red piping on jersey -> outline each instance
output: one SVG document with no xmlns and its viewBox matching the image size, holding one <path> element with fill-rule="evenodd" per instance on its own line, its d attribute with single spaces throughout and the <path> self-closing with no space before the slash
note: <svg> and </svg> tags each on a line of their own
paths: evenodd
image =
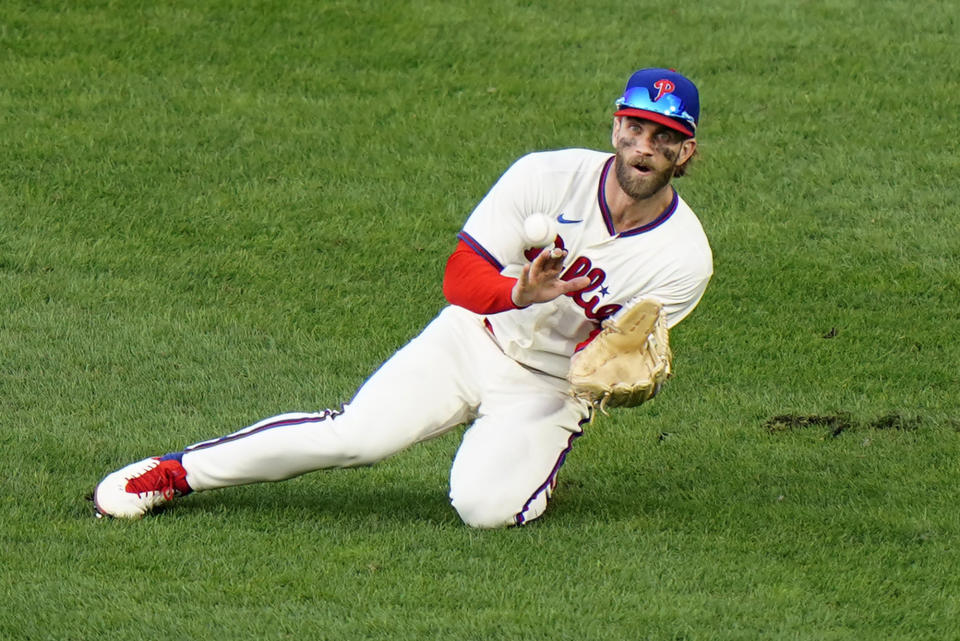
<svg viewBox="0 0 960 641">
<path fill-rule="evenodd" d="M 614 163 L 615 155 L 607 161 L 601 174 L 598 190 L 598 203 L 607 229 L 611 236 L 619 235 L 621 237 L 636 235 L 652 230 L 662 224 L 671 217 L 676 210 L 679 202 L 679 197 L 675 189 L 671 202 L 658 217 L 649 223 L 617 234 L 605 195 L 605 185 L 607 176 Z"/>
<path fill-rule="evenodd" d="M 494 267 L 499 272 L 505 267 L 477 241 L 464 231 L 461 231 L 457 236 L 459 240 L 465 243 Z"/>
<path fill-rule="evenodd" d="M 457 247 L 448 259 L 444 275 L 443 292 L 449 302 L 479 314 L 493 314 L 517 308 L 512 299 L 512 292 L 516 279 L 501 275 L 496 261 L 465 233 L 461 233 Z"/>
</svg>

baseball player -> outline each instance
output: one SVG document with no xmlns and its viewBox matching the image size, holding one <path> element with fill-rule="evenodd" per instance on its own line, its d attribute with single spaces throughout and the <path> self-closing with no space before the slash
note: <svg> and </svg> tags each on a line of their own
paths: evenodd
<svg viewBox="0 0 960 641">
<path fill-rule="evenodd" d="M 135 462 L 106 476 L 94 490 L 96 515 L 135 519 L 174 499 L 194 492 L 290 478 L 319 469 L 371 465 L 418 442 L 436 437 L 462 424 L 468 424 L 449 473 L 449 499 L 461 519 L 471 527 L 492 528 L 524 524 L 544 513 L 566 455 L 592 414 L 593 405 L 572 393 L 566 376 L 573 355 L 591 341 L 603 323 L 642 298 L 660 301 L 669 328 L 688 315 L 700 301 L 712 273 L 712 254 L 700 222 L 672 186 L 672 178 L 682 175 L 695 151 L 700 98 L 693 81 L 670 69 L 642 69 L 631 75 L 613 113 L 612 142 L 615 154 L 578 148 L 535 153 L 520 158 L 501 177 L 468 217 L 445 269 L 443 290 L 449 304 L 420 334 L 385 362 L 340 409 L 282 414 L 176 452 Z M 556 236 L 547 248 L 535 247 L 524 237 L 524 221 L 537 213 L 555 220 Z"/>
</svg>

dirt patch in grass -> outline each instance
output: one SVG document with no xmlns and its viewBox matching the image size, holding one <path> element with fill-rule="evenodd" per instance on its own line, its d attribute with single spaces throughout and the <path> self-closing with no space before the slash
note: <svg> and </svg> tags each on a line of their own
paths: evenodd
<svg viewBox="0 0 960 641">
<path fill-rule="evenodd" d="M 922 422 L 919 417 L 908 417 L 896 412 L 886 414 L 873 421 L 863 422 L 858 422 L 852 419 L 850 413 L 840 412 L 835 414 L 817 415 L 783 414 L 771 417 L 764 424 L 765 429 L 772 433 L 780 433 L 814 427 L 824 427 L 828 429 L 830 436 L 835 437 L 850 429 L 864 429 L 883 430 L 890 429 L 906 431 L 913 431 L 919 428 Z"/>
<path fill-rule="evenodd" d="M 836 436 L 854 425 L 848 414 L 840 413 L 828 415 L 811 415 L 783 414 L 772 417 L 766 421 L 765 428 L 772 433 L 778 433 L 813 427 L 825 427 L 829 429 L 832 436 Z"/>
<path fill-rule="evenodd" d="M 867 425 L 873 429 L 891 429 L 907 431 L 913 431 L 919 428 L 922 422 L 919 417 L 906 417 L 898 413 L 892 413 L 883 416 Z"/>
</svg>

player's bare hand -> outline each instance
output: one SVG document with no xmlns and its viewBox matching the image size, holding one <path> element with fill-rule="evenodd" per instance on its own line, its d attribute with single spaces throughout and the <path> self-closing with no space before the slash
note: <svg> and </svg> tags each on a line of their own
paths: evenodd
<svg viewBox="0 0 960 641">
<path fill-rule="evenodd" d="M 565 294 L 585 288 L 591 280 L 585 276 L 572 279 L 568 281 L 560 278 L 562 272 L 567 251 L 557 248 L 549 250 L 544 250 L 530 263 L 524 266 L 520 275 L 512 291 L 512 301 L 519 307 L 525 307 L 535 303 L 547 302 Z"/>
</svg>

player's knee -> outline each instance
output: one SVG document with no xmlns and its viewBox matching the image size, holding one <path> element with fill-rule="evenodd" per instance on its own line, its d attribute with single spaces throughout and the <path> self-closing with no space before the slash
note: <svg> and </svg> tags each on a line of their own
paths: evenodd
<svg viewBox="0 0 960 641">
<path fill-rule="evenodd" d="M 331 448 L 335 451 L 338 460 L 337 467 L 359 467 L 372 465 L 389 457 L 399 449 L 382 439 L 361 438 L 362 434 L 360 431 L 352 432 L 340 430 L 337 434 L 336 444 Z"/>
<path fill-rule="evenodd" d="M 514 513 L 510 510 L 505 510 L 500 506 L 493 506 L 479 502 L 467 502 L 460 500 L 453 500 L 452 504 L 463 522 L 470 527 L 481 529 L 492 529 L 508 527 L 516 523 Z"/>
<path fill-rule="evenodd" d="M 469 526 L 480 529 L 492 529 L 508 527 L 521 524 L 524 519 L 518 519 L 518 514 L 523 514 L 524 506 L 518 504 L 515 498 L 507 498 L 491 492 L 489 488 L 477 488 L 470 490 L 459 488 L 451 491 L 450 497 L 452 505 L 464 523 Z"/>
<path fill-rule="evenodd" d="M 374 443 L 358 443 L 344 446 L 341 452 L 342 460 L 342 467 L 360 467 L 372 465 L 389 457 L 394 451 L 388 450 Z"/>
</svg>

